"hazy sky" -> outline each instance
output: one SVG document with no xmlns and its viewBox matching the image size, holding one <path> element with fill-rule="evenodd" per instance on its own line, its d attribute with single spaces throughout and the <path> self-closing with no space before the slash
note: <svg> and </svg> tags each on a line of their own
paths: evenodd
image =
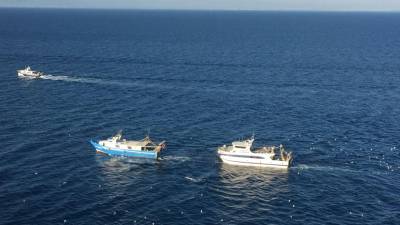
<svg viewBox="0 0 400 225">
<path fill-rule="evenodd" d="M 0 0 L 0 7 L 45 7 L 68 8 L 121 8 L 144 9 L 209 9 L 244 10 L 331 10 L 335 11 L 339 10 L 352 11 L 400 11 L 400 0 Z"/>
</svg>

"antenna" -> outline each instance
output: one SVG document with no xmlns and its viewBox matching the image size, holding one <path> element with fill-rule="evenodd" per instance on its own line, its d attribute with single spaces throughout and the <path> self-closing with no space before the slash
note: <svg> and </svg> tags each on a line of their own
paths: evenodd
<svg viewBox="0 0 400 225">
<path fill-rule="evenodd" d="M 150 137 L 150 128 L 148 128 L 147 131 L 147 137 Z"/>
</svg>

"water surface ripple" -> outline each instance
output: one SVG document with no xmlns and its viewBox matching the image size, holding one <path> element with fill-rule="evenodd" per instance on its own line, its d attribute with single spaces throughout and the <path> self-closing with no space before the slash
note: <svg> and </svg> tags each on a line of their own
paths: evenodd
<svg viewBox="0 0 400 225">
<path fill-rule="evenodd" d="M 399 28 L 400 14 L 361 13 L 233 12 L 123 11 L 30 9 L 0 9 L 0 143 L 0 224 L 292 224 L 400 224 L 399 202 L 400 184 L 400 123 Z M 294 166 L 288 170 L 282 170 L 236 167 L 222 164 L 216 157 L 216 146 L 256 133 L 257 144 L 283 144 L 295 154 Z M 168 148 L 158 161 L 109 157 L 97 154 L 88 143 L 89 139 L 106 137 L 123 128 L 128 138 L 142 138 L 149 128 L 153 138 L 167 140 Z M 48 74 L 39 80 L 20 80 L 14 72 L 27 64 Z"/>
</svg>

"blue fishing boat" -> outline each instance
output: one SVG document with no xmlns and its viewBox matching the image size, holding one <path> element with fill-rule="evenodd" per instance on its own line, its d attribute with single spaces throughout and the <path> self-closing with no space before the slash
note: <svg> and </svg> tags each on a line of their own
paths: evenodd
<svg viewBox="0 0 400 225">
<path fill-rule="evenodd" d="M 90 142 L 96 150 L 98 152 L 113 156 L 137 157 L 157 159 L 161 150 L 166 149 L 166 143 L 167 142 L 163 141 L 158 144 L 152 141 L 148 135 L 144 139 L 137 141 L 122 139 L 122 131 L 119 131 L 117 134 L 105 140 L 90 140 Z"/>
</svg>

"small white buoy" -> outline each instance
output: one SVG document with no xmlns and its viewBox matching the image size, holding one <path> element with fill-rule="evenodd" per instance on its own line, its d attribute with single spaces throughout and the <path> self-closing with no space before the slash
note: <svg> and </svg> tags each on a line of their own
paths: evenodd
<svg viewBox="0 0 400 225">
<path fill-rule="evenodd" d="M 293 203 L 292 207 L 294 208 L 295 206 Z"/>
<path fill-rule="evenodd" d="M 293 216 L 291 214 L 290 218 L 292 219 Z"/>
<path fill-rule="evenodd" d="M 223 219 L 219 220 L 222 222 L 223 222 Z"/>
<path fill-rule="evenodd" d="M 145 221 L 147 218 L 147 216 L 144 216 Z"/>
<path fill-rule="evenodd" d="M 63 222 L 66 223 L 67 221 L 65 218 Z"/>
<path fill-rule="evenodd" d="M 201 215 L 203 212 L 202 208 L 200 211 Z"/>
<path fill-rule="evenodd" d="M 33 173 L 36 175 L 38 175 L 38 172 Z"/>
<path fill-rule="evenodd" d="M 291 201 L 289 198 L 288 202 L 290 203 Z"/>
<path fill-rule="evenodd" d="M 116 215 L 118 213 L 115 211 L 114 210 L 113 215 Z"/>
</svg>

